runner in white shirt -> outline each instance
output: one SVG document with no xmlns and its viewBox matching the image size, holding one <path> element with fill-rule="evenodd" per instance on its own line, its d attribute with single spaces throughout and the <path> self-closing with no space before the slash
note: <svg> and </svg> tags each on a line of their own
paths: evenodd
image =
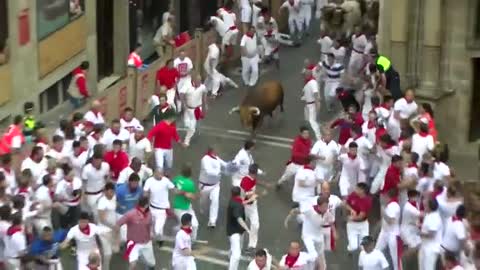
<svg viewBox="0 0 480 270">
<path fill-rule="evenodd" d="M 134 117 L 134 112 L 132 108 L 128 107 L 124 109 L 122 118 L 120 118 L 121 129 L 124 129 L 131 133 L 133 133 L 137 128 L 142 127 L 143 127 L 138 119 Z"/>
<path fill-rule="evenodd" d="M 71 151 L 68 151 L 68 149 L 65 145 L 65 143 L 64 138 L 58 135 L 54 135 L 52 139 L 52 144 L 48 151 L 48 152 L 45 153 L 45 157 L 54 159 L 58 162 L 61 163 L 65 163 L 68 161 L 67 158 Z"/>
<path fill-rule="evenodd" d="M 441 245 L 442 249 L 442 254 L 449 252 L 455 254 L 461 258 L 465 259 L 465 252 L 468 233 L 466 225 L 465 227 L 466 217 L 466 209 L 464 205 L 460 205 L 457 209 L 455 215 L 450 218 L 446 221 L 445 228 Z"/>
<path fill-rule="evenodd" d="M 301 18 L 300 9 L 301 9 L 299 0 L 287 0 L 280 6 L 279 11 L 279 15 L 283 9 L 287 9 L 288 11 L 288 20 L 289 32 L 292 39 L 298 42 L 302 38 L 303 28 L 303 24 L 301 20 Z"/>
<path fill-rule="evenodd" d="M 23 170 L 28 169 L 31 171 L 33 178 L 33 182 L 36 183 L 41 176 L 45 174 L 48 165 L 47 161 L 44 157 L 44 153 L 42 148 L 38 146 L 34 146 L 32 150 L 30 156 L 23 160 L 22 164 L 21 165 L 21 171 L 25 171 Z"/>
<path fill-rule="evenodd" d="M 388 132 L 394 140 L 398 140 L 400 136 L 402 126 L 408 124 L 408 119 L 414 116 L 417 112 L 418 107 L 414 99 L 414 94 L 413 90 L 409 89 L 405 93 L 404 97 L 399 99 L 394 103 L 393 114 L 389 118 L 388 122 L 387 127 Z"/>
<path fill-rule="evenodd" d="M 321 30 L 320 34 L 320 38 L 317 41 L 317 42 L 320 46 L 320 55 L 321 53 L 320 61 L 327 61 L 327 57 L 328 53 L 332 53 L 332 49 L 333 41 L 329 35 L 326 34 L 328 33 L 324 30 Z M 343 65 L 343 61 L 338 63 L 342 63 Z"/>
<path fill-rule="evenodd" d="M 107 163 L 103 161 L 103 157 L 99 155 L 94 155 L 90 163 L 85 166 L 82 171 L 82 179 L 84 183 L 84 193 L 86 197 L 86 205 L 91 213 L 93 213 L 93 216 L 96 220 L 97 216 L 97 204 L 100 197 L 102 196 L 105 184 L 109 178 L 110 172 L 110 167 Z"/>
<path fill-rule="evenodd" d="M 192 138 L 196 130 L 197 122 L 203 118 L 208 108 L 207 101 L 207 90 L 205 86 L 202 82 L 200 75 L 196 75 L 192 80 L 190 84 L 185 84 L 183 89 L 180 91 L 184 93 L 184 101 L 183 99 L 184 107 L 184 123 L 187 130 L 184 141 L 185 145 L 189 146 Z"/>
<path fill-rule="evenodd" d="M 105 185 L 105 190 L 103 195 L 98 201 L 97 209 L 98 213 L 98 226 L 104 228 L 106 232 L 100 236 L 100 240 L 102 244 L 102 253 L 103 257 L 102 264 L 102 270 L 110 270 L 110 262 L 113 252 L 116 252 L 120 249 L 117 245 L 118 242 L 116 237 L 117 237 L 113 230 L 117 219 L 116 214 L 116 208 L 117 206 L 115 194 L 115 183 L 110 182 Z"/>
<path fill-rule="evenodd" d="M 372 152 L 374 145 L 363 135 L 362 128 L 357 125 L 352 125 L 351 131 L 352 137 L 344 144 L 348 146 L 351 142 L 355 142 L 358 146 L 358 156 L 360 160 L 360 173 L 358 179 L 359 182 L 366 182 L 370 173 L 371 164 L 370 159 L 370 153 Z"/>
<path fill-rule="evenodd" d="M 142 126 L 137 126 L 139 127 L 135 127 L 135 131 L 130 136 L 128 147 L 128 155 L 131 159 L 136 158 L 140 159 L 141 163 L 147 163 L 150 156 L 153 150 L 151 143 L 145 135 L 144 130 Z"/>
<path fill-rule="evenodd" d="M 137 158 L 133 158 L 130 163 L 130 165 L 121 171 L 118 178 L 116 183 L 117 185 L 122 184 L 128 183 L 129 178 L 131 174 L 136 173 L 140 178 L 140 180 L 139 184 L 142 185 L 146 182 L 145 181 L 153 175 L 153 170 L 151 169 L 141 162 L 141 160 Z"/>
<path fill-rule="evenodd" d="M 324 80 L 325 81 L 324 92 L 325 101 L 327 106 L 327 110 L 332 111 L 334 106 L 337 101 L 337 88 L 339 88 L 342 77 L 344 73 L 344 67 L 342 63 L 338 63 L 333 53 L 329 52 L 326 55 L 326 60 L 321 61 L 321 65 L 323 74 L 325 75 Z"/>
<path fill-rule="evenodd" d="M 2 205 L 0 208 L 0 263 L 6 263 L 5 250 L 5 239 L 8 228 L 11 226 L 10 220 L 11 216 L 11 209 L 9 205 Z"/>
<path fill-rule="evenodd" d="M 322 182 L 330 182 L 334 175 L 334 166 L 338 158 L 340 150 L 340 146 L 336 142 L 332 140 L 332 132 L 329 130 L 324 130 L 322 138 L 315 143 L 312 148 L 310 153 L 316 161 L 315 168 L 315 172 L 317 181 Z"/>
<path fill-rule="evenodd" d="M 22 269 L 22 265 L 21 260 L 26 254 L 28 252 L 26 235 L 25 226 L 22 221 L 22 217 L 21 213 L 16 213 L 11 216 L 11 226 L 7 229 L 6 234 L 3 240 L 5 247 L 5 252 L 4 254 L 6 259 L 7 265 L 6 269 L 16 270 L 17 269 Z"/>
<path fill-rule="evenodd" d="M 251 1 L 249 0 L 239 0 L 240 14 L 240 20 L 242 24 L 242 28 L 243 32 L 245 32 L 249 29 L 248 28 L 252 22 L 252 10 Z"/>
<path fill-rule="evenodd" d="M 433 137 L 428 132 L 428 125 L 426 124 L 421 124 L 420 127 L 420 131 L 412 136 L 411 151 L 416 153 L 420 156 L 419 157 L 417 164 L 419 165 L 421 164 L 423 160 L 425 155 L 430 153 L 434 150 L 435 144 Z"/>
<path fill-rule="evenodd" d="M 394 188 L 388 191 L 388 196 L 390 201 L 388 202 L 382 212 L 382 225 L 381 230 L 376 243 L 375 249 L 382 251 L 384 251 L 388 248 L 393 267 L 394 270 L 402 270 L 402 255 L 403 243 L 400 237 L 400 224 L 401 210 L 400 206 L 398 202 L 398 189 Z"/>
<path fill-rule="evenodd" d="M 224 39 L 225 34 L 228 29 L 222 19 L 216 16 L 211 16 L 209 20 L 209 24 L 213 27 L 215 28 L 215 30 L 222 40 Z M 222 43 L 222 47 L 224 45 L 223 41 Z"/>
<path fill-rule="evenodd" d="M 101 113 L 102 104 L 99 100 L 94 100 L 91 105 L 91 109 L 83 115 L 86 124 L 93 126 L 98 124 L 99 125 L 105 125 L 105 121 L 103 115 L 102 111 Z"/>
<path fill-rule="evenodd" d="M 250 165 L 255 163 L 251 152 L 255 148 L 255 144 L 252 140 L 247 140 L 244 144 L 244 146 L 236 155 L 232 161 L 232 163 L 237 170 L 232 174 L 232 186 L 240 186 L 241 181 L 244 176 L 248 175 L 248 170 Z M 265 174 L 260 168 L 258 174 L 260 175 Z"/>
<path fill-rule="evenodd" d="M 419 252 L 419 270 L 435 270 L 437 261 L 441 252 L 441 248 L 443 225 L 442 220 L 438 211 L 438 202 L 434 199 L 427 199 L 425 203 L 425 216 L 422 223 L 420 235 L 421 235 L 422 239 Z"/>
<path fill-rule="evenodd" d="M 357 74 L 361 71 L 360 70 L 363 65 L 363 57 L 365 49 L 365 47 L 367 44 L 367 39 L 365 35 L 361 32 L 361 28 L 357 27 L 355 30 L 355 34 L 351 36 L 353 37 L 351 38 L 352 46 L 352 51 L 349 63 L 349 72 L 352 74 Z"/>
<path fill-rule="evenodd" d="M 75 141 L 73 144 L 73 151 L 69 156 L 69 163 L 72 167 L 72 168 L 75 173 L 76 177 L 81 177 L 81 173 L 83 168 L 86 164 L 88 158 L 88 154 L 87 150 L 89 149 L 84 149 L 81 147 L 81 143 L 79 141 Z"/>
<path fill-rule="evenodd" d="M 304 118 L 310 125 L 315 134 L 316 139 L 321 139 L 320 129 L 320 125 L 317 121 L 317 115 L 320 108 L 320 93 L 318 84 L 313 75 L 311 70 L 307 70 L 305 73 L 305 83 L 302 92 L 303 93 L 301 99 L 305 104 L 304 109 Z"/>
<path fill-rule="evenodd" d="M 345 61 L 346 50 L 344 46 L 341 46 L 339 40 L 335 40 L 334 39 L 333 44 L 329 52 L 334 54 L 336 62 L 341 63 L 343 64 Z"/>
<path fill-rule="evenodd" d="M 298 170 L 295 176 L 294 181 L 294 186 L 292 190 L 292 201 L 298 203 L 302 203 L 302 201 L 314 196 L 317 185 L 317 182 L 313 167 L 309 163 Z"/>
<path fill-rule="evenodd" d="M 51 219 L 52 209 L 54 207 L 58 207 L 59 203 L 54 203 L 54 191 L 55 186 L 53 180 L 51 176 L 47 174 L 43 177 L 42 186 L 38 187 L 34 194 L 34 201 L 39 204 L 38 209 L 38 214 L 34 217 L 33 222 L 35 228 L 37 232 L 42 231 L 44 227 L 49 226 L 47 227 L 52 227 L 52 223 Z"/>
<path fill-rule="evenodd" d="M 4 179 L 6 186 L 5 191 L 6 189 L 6 193 L 11 193 L 11 191 L 16 189 L 17 187 L 16 175 L 13 169 L 12 168 L 12 155 L 10 154 L 4 154 L 0 159 L 1 160 L 0 165 L 0 173 L 2 173 L 4 177 Z"/>
<path fill-rule="evenodd" d="M 193 69 L 193 64 L 192 60 L 188 57 L 187 58 L 186 53 L 183 49 L 179 52 L 179 56 L 175 59 L 173 64 L 176 69 L 178 70 L 180 78 L 179 79 L 177 83 L 177 88 L 179 96 L 179 99 L 177 99 L 177 103 L 176 105 L 177 111 L 182 111 L 182 103 L 183 97 L 185 93 L 183 91 L 185 85 L 191 84 L 191 73 Z"/>
<path fill-rule="evenodd" d="M 208 47 L 208 52 L 204 64 L 204 69 L 208 77 L 205 80 L 205 85 L 207 89 L 212 95 L 212 97 L 216 97 L 220 88 L 220 81 L 219 72 L 217 69 L 220 59 L 220 49 L 217 43 L 213 42 Z"/>
<path fill-rule="evenodd" d="M 247 32 L 243 35 L 240 43 L 241 51 L 242 73 L 242 78 L 245 85 L 250 86 L 255 86 L 258 80 L 259 70 L 258 64 L 260 59 L 259 58 L 259 52 L 257 42 L 257 36 L 255 32 L 255 29 L 252 25 Z"/>
<path fill-rule="evenodd" d="M 175 190 L 175 185 L 166 177 L 158 170 L 156 170 L 153 176 L 147 179 L 144 185 L 143 189 L 145 193 L 149 198 L 150 202 L 150 210 L 154 221 L 153 228 L 156 240 L 163 244 L 164 232 L 164 226 L 167 219 L 168 213 L 166 212 L 170 209 L 169 194 L 169 190 Z"/>
<path fill-rule="evenodd" d="M 360 270 L 385 270 L 389 269 L 389 264 L 383 253 L 379 250 L 375 248 L 375 242 L 373 238 L 369 236 L 367 236 L 362 239 L 361 245 L 363 246 L 363 250 L 360 252 L 358 265 Z"/>
<path fill-rule="evenodd" d="M 409 190 L 407 193 L 408 197 L 408 201 L 404 206 L 402 210 L 402 218 L 400 228 L 400 233 L 402 240 L 407 246 L 411 252 L 416 252 L 421 242 L 419 226 L 422 214 L 419 208 L 418 200 L 419 194 L 417 190 Z"/>
<path fill-rule="evenodd" d="M 209 216 L 208 227 L 215 228 L 218 215 L 221 177 L 227 166 L 227 163 L 220 158 L 215 152 L 214 147 L 209 147 L 207 152 L 201 160 L 200 169 L 199 179 L 200 201 L 201 209 L 205 209 L 208 202 L 210 203 L 209 209 Z"/>
<path fill-rule="evenodd" d="M 173 270 L 196 270 L 196 265 L 192 251 L 192 236 L 191 238 L 192 230 L 192 214 L 186 213 L 181 216 L 181 228 L 177 233 L 175 239 L 175 245 L 174 250 L 172 254 L 172 264 Z"/>
<path fill-rule="evenodd" d="M 118 139 L 119 140 L 124 144 L 128 143 L 130 136 L 130 132 L 127 130 L 121 127 L 121 121 L 117 119 L 113 119 L 111 123 L 111 127 L 104 132 L 101 142 L 106 146 L 106 150 L 112 150 L 113 146 L 113 142 Z"/>
<path fill-rule="evenodd" d="M 77 221 L 78 215 L 80 212 L 80 202 L 82 194 L 82 182 L 80 178 L 76 177 L 74 172 L 70 171 L 69 173 L 65 175 L 63 179 L 57 184 L 55 192 L 55 199 L 60 202 L 64 206 L 59 209 L 61 216 L 61 228 L 69 228 L 74 225 Z"/>
<path fill-rule="evenodd" d="M 260 249 L 256 251 L 254 259 L 250 262 L 247 268 L 247 270 L 271 270 L 272 268 L 272 256 L 269 254 L 267 249 Z"/>
<path fill-rule="evenodd" d="M 312 18 L 312 9 L 314 4 L 314 0 L 300 0 L 300 23 L 304 26 L 305 32 L 308 36 L 310 29 L 310 25 Z"/>
<path fill-rule="evenodd" d="M 360 167 L 361 163 L 360 159 L 357 154 L 358 146 L 355 142 L 351 142 L 348 146 L 348 152 L 344 154 L 341 154 L 338 158 L 342 165 L 342 169 L 340 175 L 339 182 L 340 196 L 344 197 L 348 196 L 355 188 L 358 182 L 359 177 L 360 173 Z"/>
<path fill-rule="evenodd" d="M 399 154 L 399 148 L 388 134 L 383 134 L 380 138 L 376 146 L 376 152 L 379 166 L 378 171 L 375 176 L 371 185 L 370 191 L 371 195 L 376 193 L 383 187 L 385 176 L 389 166 L 391 165 L 392 157 Z"/>
<path fill-rule="evenodd" d="M 279 265 L 280 269 L 286 269 L 305 270 L 310 269 L 311 264 L 315 261 L 316 258 L 312 257 L 309 253 L 301 251 L 301 247 L 300 243 L 294 241 L 290 243 L 289 248 L 287 254 L 282 256 L 281 260 L 279 261 Z"/>
<path fill-rule="evenodd" d="M 228 1 L 224 7 L 218 10 L 217 15 L 222 19 L 225 25 L 226 31 L 224 36 L 222 42 L 226 50 L 227 57 L 230 57 L 233 50 L 233 46 L 237 44 L 237 40 L 239 32 L 237 25 L 237 19 L 236 14 L 232 10 L 234 1 Z"/>
<path fill-rule="evenodd" d="M 72 240 L 75 240 L 76 244 L 77 270 L 89 270 L 88 266 L 88 259 L 89 255 L 93 252 L 100 254 L 99 248 L 96 241 L 96 237 L 101 235 L 110 231 L 111 230 L 101 226 L 98 226 L 89 222 L 89 214 L 84 212 L 85 213 L 81 213 L 80 218 L 77 225 L 71 228 L 68 232 L 66 239 L 61 243 L 60 248 L 64 249 L 68 248 Z"/>
</svg>

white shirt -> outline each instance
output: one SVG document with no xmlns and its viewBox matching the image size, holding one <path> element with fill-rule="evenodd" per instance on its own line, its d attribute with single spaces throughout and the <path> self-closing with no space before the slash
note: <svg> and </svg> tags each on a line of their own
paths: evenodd
<svg viewBox="0 0 480 270">
<path fill-rule="evenodd" d="M 341 80 L 341 77 L 344 72 L 344 66 L 340 63 L 336 61 L 334 61 L 331 65 L 326 61 L 322 61 L 321 63 L 322 69 L 324 73 L 326 76 L 325 80 L 329 82 L 336 82 Z"/>
<path fill-rule="evenodd" d="M 247 270 L 271 270 L 272 268 L 272 256 L 266 250 L 267 254 L 266 259 L 266 264 L 264 267 L 260 269 L 256 263 L 254 258 L 251 262 L 250 262 L 247 268 Z"/>
<path fill-rule="evenodd" d="M 99 112 L 100 113 L 94 114 L 90 109 L 86 114 L 85 112 L 84 119 L 88 122 L 90 122 L 94 124 L 105 124 L 105 121 L 103 117 L 103 114 Z"/>
<path fill-rule="evenodd" d="M 45 153 L 45 156 L 48 157 L 55 159 L 57 162 L 66 160 L 64 159 L 69 157 L 68 156 L 71 152 L 72 151 L 68 151 L 68 148 L 64 146 L 61 151 L 58 151 L 53 148 L 50 148 L 48 152 Z"/>
<path fill-rule="evenodd" d="M 168 21 L 164 21 L 162 25 L 157 30 L 153 39 L 155 42 L 160 44 L 163 45 L 165 44 L 165 39 L 167 39 L 171 36 L 172 32 L 173 32 L 172 27 Z"/>
<path fill-rule="evenodd" d="M 435 145 L 433 137 L 429 134 L 425 136 L 424 136 L 417 133 L 412 136 L 412 140 L 411 151 L 417 153 L 419 156 L 418 164 L 421 164 L 424 155 L 428 152 L 433 151 Z"/>
<path fill-rule="evenodd" d="M 189 57 L 185 57 L 182 61 L 180 58 L 176 58 L 174 61 L 174 66 L 178 71 L 181 77 L 185 77 L 185 76 L 189 75 L 189 74 L 193 68 L 193 64 L 190 58 Z"/>
<path fill-rule="evenodd" d="M 355 139 L 353 138 L 349 138 L 345 144 L 347 147 L 351 142 L 355 142 L 358 146 L 357 150 L 358 158 L 359 156 L 361 162 L 360 165 L 360 169 L 364 170 L 368 168 L 368 164 L 370 163 L 369 159 L 369 155 L 372 149 L 373 149 L 373 145 L 366 137 L 362 135 L 361 137 Z"/>
<path fill-rule="evenodd" d="M 297 171 L 295 176 L 294 185 L 292 192 L 292 201 L 296 202 L 300 202 L 306 199 L 315 195 L 316 181 L 315 173 L 312 169 L 306 168 L 302 168 Z M 307 187 L 300 186 L 300 182 L 301 183 Z"/>
<path fill-rule="evenodd" d="M 421 228 L 421 233 L 433 233 L 433 237 L 429 238 L 422 238 L 421 247 L 436 252 L 440 252 L 440 247 L 442 239 L 442 227 L 443 227 L 441 218 L 439 213 L 436 210 L 435 212 L 427 213 L 424 218 Z"/>
<path fill-rule="evenodd" d="M 303 211 L 302 213 L 304 217 L 303 221 L 302 232 L 302 238 L 324 239 L 323 232 L 324 227 L 333 225 L 335 220 L 334 216 L 328 210 L 322 215 L 315 211 L 314 206 L 312 206 Z"/>
<path fill-rule="evenodd" d="M 88 235 L 80 231 L 78 224 L 71 228 L 67 234 L 66 239 L 67 241 L 74 240 L 76 241 L 77 253 L 86 253 L 88 254 L 93 251 L 98 249 L 95 236 L 102 234 L 111 230 L 95 225 L 97 224 L 89 223 L 88 225 L 90 231 Z"/>
<path fill-rule="evenodd" d="M 464 202 L 461 200 L 455 200 L 449 201 L 447 197 L 447 190 L 448 189 L 444 188 L 443 192 L 439 195 L 436 197 L 439 207 L 439 211 L 441 218 L 445 221 L 455 215 L 457 208 Z"/>
<path fill-rule="evenodd" d="M 75 173 L 76 178 L 77 177 L 81 177 L 81 174 L 82 170 L 86 163 L 88 159 L 88 153 L 86 150 L 79 154 L 81 155 L 75 156 L 72 152 L 69 156 L 70 163 Z"/>
<path fill-rule="evenodd" d="M 241 178 L 247 175 L 248 175 L 248 169 L 250 165 L 254 163 L 253 157 L 249 151 L 247 151 L 243 148 L 239 150 L 239 151 L 233 160 L 233 163 L 238 167 L 238 171 L 233 175 L 240 178 Z"/>
<path fill-rule="evenodd" d="M 120 119 L 121 129 L 122 130 L 124 129 L 131 133 L 133 133 L 135 128 L 143 127 L 138 119 L 134 117 L 130 121 L 126 121 L 126 120 L 122 118 Z"/>
<path fill-rule="evenodd" d="M 401 98 L 394 103 L 394 111 L 399 112 L 400 119 L 407 119 L 411 117 L 415 114 L 417 113 L 418 106 L 417 105 L 415 101 L 413 101 L 410 103 L 407 102 L 405 98 Z"/>
<path fill-rule="evenodd" d="M 5 242 L 6 232 L 11 225 L 8 221 L 0 220 L 0 261 L 3 261 L 5 258 Z"/>
<path fill-rule="evenodd" d="M 310 269 L 309 266 L 310 263 L 316 260 L 317 259 L 312 257 L 314 256 L 311 256 L 306 252 L 301 251 L 297 260 L 291 269 L 300 270 L 305 270 Z M 284 254 L 279 262 L 279 266 L 287 267 L 286 266 L 286 259 L 288 254 L 285 255 Z"/>
<path fill-rule="evenodd" d="M 175 185 L 166 177 L 163 177 L 159 180 L 153 177 L 151 177 L 146 180 L 143 190 L 146 192 L 148 191 L 150 194 L 150 203 L 153 207 L 151 208 L 157 208 L 166 209 L 170 208 L 169 195 L 169 190 L 174 189 Z"/>
<path fill-rule="evenodd" d="M 462 220 L 456 220 L 452 217 L 447 220 L 445 230 L 442 241 L 442 247 L 452 252 L 457 253 L 463 250 L 462 241 L 466 240 L 467 236 L 467 231 L 465 225 Z"/>
<path fill-rule="evenodd" d="M 40 210 L 37 215 L 37 217 L 49 219 L 51 218 L 52 207 L 53 201 L 50 194 L 50 190 L 47 186 L 43 185 L 42 185 L 35 191 L 34 196 L 35 201 L 40 203 Z"/>
<path fill-rule="evenodd" d="M 433 178 L 436 180 L 440 180 L 444 181 L 447 176 L 448 178 L 451 174 L 450 169 L 445 163 L 441 162 L 435 162 L 433 166 Z"/>
<path fill-rule="evenodd" d="M 316 101 L 315 95 L 319 93 L 319 87 L 317 81 L 312 79 L 305 84 L 302 91 L 303 95 L 301 99 L 303 101 L 308 104 L 311 104 Z"/>
<path fill-rule="evenodd" d="M 365 50 L 365 48 L 367 44 L 367 39 L 365 35 L 363 34 L 362 34 L 358 36 L 354 34 L 352 37 L 353 50 L 357 53 L 363 54 Z"/>
<path fill-rule="evenodd" d="M 57 184 L 55 192 L 55 196 L 66 200 L 62 203 L 68 206 L 76 206 L 80 204 L 80 199 L 74 199 L 76 198 L 72 193 L 73 191 L 82 189 L 82 182 L 80 178 L 74 177 L 71 183 L 63 179 Z"/>
<path fill-rule="evenodd" d="M 324 141 L 322 140 L 318 140 L 313 146 L 310 152 L 312 155 L 316 155 L 326 158 L 323 160 L 317 160 L 316 163 L 316 169 L 320 169 L 318 168 L 329 170 L 333 169 L 333 167 L 335 163 L 340 152 L 340 147 L 335 141 L 331 140 L 328 144 Z"/>
<path fill-rule="evenodd" d="M 300 16 L 300 1 L 298 0 L 294 0 L 294 2 L 292 6 L 289 1 L 285 1 L 280 7 L 280 9 L 285 8 L 287 8 L 289 13 L 289 18 L 296 18 Z"/>
<path fill-rule="evenodd" d="M 213 157 L 209 155 L 205 155 L 201 160 L 199 179 L 200 184 L 217 184 L 221 180 L 222 168 L 226 168 L 226 162 L 221 159 L 217 156 Z"/>
<path fill-rule="evenodd" d="M 391 160 L 394 155 L 398 155 L 400 152 L 398 146 L 393 146 L 389 148 L 386 149 L 378 145 L 377 146 L 377 156 L 379 157 L 380 161 L 380 167 L 384 168 L 384 169 L 388 168 L 391 164 Z"/>
<path fill-rule="evenodd" d="M 320 46 L 321 47 L 321 51 L 319 51 L 323 54 L 326 54 L 330 52 L 332 47 L 333 43 L 332 39 L 328 36 L 325 36 L 317 40 L 317 42 Z"/>
<path fill-rule="evenodd" d="M 90 163 L 85 166 L 82 171 L 82 178 L 85 182 L 85 192 L 91 192 L 93 193 L 101 191 L 104 187 L 107 180 L 110 174 L 110 167 L 108 163 L 102 161 L 100 168 L 98 170 Z"/>
<path fill-rule="evenodd" d="M 246 52 L 246 53 L 245 57 L 252 58 L 258 54 L 257 39 L 257 35 L 255 34 L 250 38 L 249 36 L 245 35 L 243 35 L 240 43 L 240 46 L 245 48 Z"/>
<path fill-rule="evenodd" d="M 411 203 L 407 202 L 404 206 L 402 212 L 401 230 L 404 231 L 410 232 L 414 231 L 418 231 L 418 229 L 417 225 L 419 222 L 420 214 L 420 210 L 416 207 L 411 204 Z"/>
<path fill-rule="evenodd" d="M 179 260 L 192 258 L 192 256 L 184 256 L 182 252 L 182 251 L 186 249 L 190 249 L 191 251 L 192 245 L 192 240 L 190 234 L 186 233 L 184 230 L 180 229 L 177 233 L 175 239 L 175 245 L 174 250 L 172 256 L 172 264 L 175 265 Z"/>
<path fill-rule="evenodd" d="M 360 159 L 358 156 L 353 159 L 348 156 L 348 154 L 344 153 L 346 154 L 341 154 L 338 159 L 342 164 L 342 168 L 340 178 L 344 178 L 344 179 L 349 181 L 350 184 L 354 183 L 354 185 L 357 183 L 360 170 Z"/>
<path fill-rule="evenodd" d="M 219 13 L 218 15 L 221 17 L 225 25 L 225 28 L 228 29 L 231 27 L 236 26 L 236 15 L 234 12 L 228 11 L 222 8 L 218 11 Z"/>
<path fill-rule="evenodd" d="M 227 30 L 227 28 L 224 23 L 223 20 L 218 17 L 214 16 L 211 16 L 210 19 L 211 23 L 213 21 L 215 21 L 215 29 L 219 35 L 219 36 L 223 38 Z"/>
<path fill-rule="evenodd" d="M 330 52 L 334 54 L 335 58 L 335 61 L 339 63 L 343 63 L 345 57 L 346 51 L 345 47 L 341 46 L 338 49 L 333 47 L 331 47 Z"/>
<path fill-rule="evenodd" d="M 5 247 L 5 251 L 4 253 L 6 258 L 16 258 L 24 254 L 24 253 L 27 249 L 27 243 L 25 233 L 22 229 L 22 231 L 17 232 L 12 235 L 5 235 L 4 240 Z"/>
<path fill-rule="evenodd" d="M 399 235 L 400 218 L 401 212 L 400 205 L 396 202 L 389 202 L 386 206 L 384 210 L 384 214 L 386 218 L 393 219 L 393 223 L 392 224 L 388 224 L 385 219 L 385 217 L 382 221 L 382 231 L 384 231 L 384 233 L 388 233 L 394 235 Z"/>
<path fill-rule="evenodd" d="M 131 174 L 135 172 L 130 166 L 128 166 L 121 171 L 117 180 L 117 184 L 120 184 L 127 183 L 129 178 Z M 140 178 L 140 184 L 148 178 L 152 176 L 153 172 L 150 168 L 145 165 L 142 164 L 140 170 L 138 174 Z"/>
<path fill-rule="evenodd" d="M 130 137 L 128 147 L 128 154 L 130 158 L 131 159 L 136 158 L 134 157 L 138 158 L 143 162 L 145 162 L 145 153 L 151 153 L 152 151 L 152 146 L 150 141 L 145 137 L 141 139 L 138 142 L 135 138 L 135 134 L 131 134 Z"/>
<path fill-rule="evenodd" d="M 202 106 L 203 100 L 204 95 L 208 92 L 204 84 L 199 85 L 201 86 L 196 87 L 194 86 L 190 83 L 186 83 L 181 92 L 185 94 L 186 104 L 186 105 L 189 109 L 193 109 Z"/>
<path fill-rule="evenodd" d="M 389 110 L 383 107 L 379 107 L 374 109 L 377 115 L 379 122 L 380 123 L 384 125 L 386 128 L 388 121 L 388 120 L 391 114 L 391 109 Z"/>
<path fill-rule="evenodd" d="M 113 147 L 113 141 L 117 140 L 117 139 L 122 141 L 123 142 L 129 141 L 130 133 L 128 130 L 121 128 L 120 129 L 118 134 L 114 134 L 111 130 L 110 128 L 105 131 L 101 140 L 101 143 L 105 145 L 107 149 L 107 150 L 111 150 Z"/>
<path fill-rule="evenodd" d="M 389 265 L 389 264 L 384 255 L 380 250 L 374 249 L 372 252 L 368 253 L 363 250 L 360 252 L 358 265 L 363 269 L 361 270 L 383 270 L 388 269 Z"/>
<path fill-rule="evenodd" d="M 107 223 L 102 223 L 99 219 L 99 224 L 100 224 L 108 228 L 110 227 L 107 227 L 115 224 L 117 220 L 116 209 L 117 204 L 116 201 L 116 197 L 114 196 L 110 199 L 109 199 L 104 195 L 102 195 L 99 199 L 97 205 L 97 209 L 100 211 L 104 211 L 105 215 L 104 217 L 106 222 Z"/>
<path fill-rule="evenodd" d="M 41 159 L 43 160 L 38 163 L 35 162 L 29 157 L 22 162 L 21 167 L 21 171 L 25 170 L 26 169 L 30 169 L 33 177 L 34 182 L 38 182 L 37 181 L 46 171 L 48 164 L 46 159 Z"/>
<path fill-rule="evenodd" d="M 207 56 L 205 60 L 204 67 L 207 72 L 209 72 L 213 70 L 211 69 L 216 69 L 218 65 L 220 57 L 220 50 L 216 44 L 215 43 L 208 45 L 208 52 Z"/>
<path fill-rule="evenodd" d="M 5 181 L 7 185 L 7 190 L 6 188 L 7 193 L 11 193 L 11 191 L 17 188 L 17 185 L 15 173 L 13 170 L 8 170 L 10 171 L 5 170 L 5 168 L 0 167 L 0 172 L 2 172 L 3 173 L 5 177 Z"/>
<path fill-rule="evenodd" d="M 435 180 L 433 178 L 429 177 L 423 177 L 419 179 L 418 182 L 416 189 L 418 191 L 422 194 L 426 193 L 427 192 L 432 192 L 434 189 L 434 184 Z"/>
</svg>

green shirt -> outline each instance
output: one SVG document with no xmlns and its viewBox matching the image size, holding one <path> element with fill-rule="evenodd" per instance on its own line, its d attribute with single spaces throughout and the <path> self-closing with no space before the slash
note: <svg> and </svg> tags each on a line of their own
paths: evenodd
<svg viewBox="0 0 480 270">
<path fill-rule="evenodd" d="M 173 182 L 175 186 L 178 190 L 183 191 L 190 193 L 196 193 L 196 187 L 194 182 L 192 179 L 179 175 L 179 176 L 174 177 Z M 186 210 L 190 209 L 191 202 L 190 199 L 183 195 L 178 194 L 174 196 L 173 207 L 175 209 Z"/>
</svg>

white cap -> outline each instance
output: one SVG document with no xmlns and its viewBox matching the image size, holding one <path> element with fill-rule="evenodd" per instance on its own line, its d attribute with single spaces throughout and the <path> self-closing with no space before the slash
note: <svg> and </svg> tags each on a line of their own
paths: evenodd
<svg viewBox="0 0 480 270">
<path fill-rule="evenodd" d="M 138 126 L 137 126 L 133 129 L 135 129 L 135 131 L 143 132 L 144 131 L 144 127 L 140 125 Z"/>
</svg>

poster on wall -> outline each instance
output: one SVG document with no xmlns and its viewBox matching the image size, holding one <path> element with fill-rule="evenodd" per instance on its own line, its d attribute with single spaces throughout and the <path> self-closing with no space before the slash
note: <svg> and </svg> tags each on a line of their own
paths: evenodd
<svg viewBox="0 0 480 270">
<path fill-rule="evenodd" d="M 37 30 L 38 40 L 41 40 L 45 38 L 49 35 L 57 31 L 67 25 L 68 23 L 82 15 L 84 11 L 84 0 L 37 0 Z"/>
</svg>

